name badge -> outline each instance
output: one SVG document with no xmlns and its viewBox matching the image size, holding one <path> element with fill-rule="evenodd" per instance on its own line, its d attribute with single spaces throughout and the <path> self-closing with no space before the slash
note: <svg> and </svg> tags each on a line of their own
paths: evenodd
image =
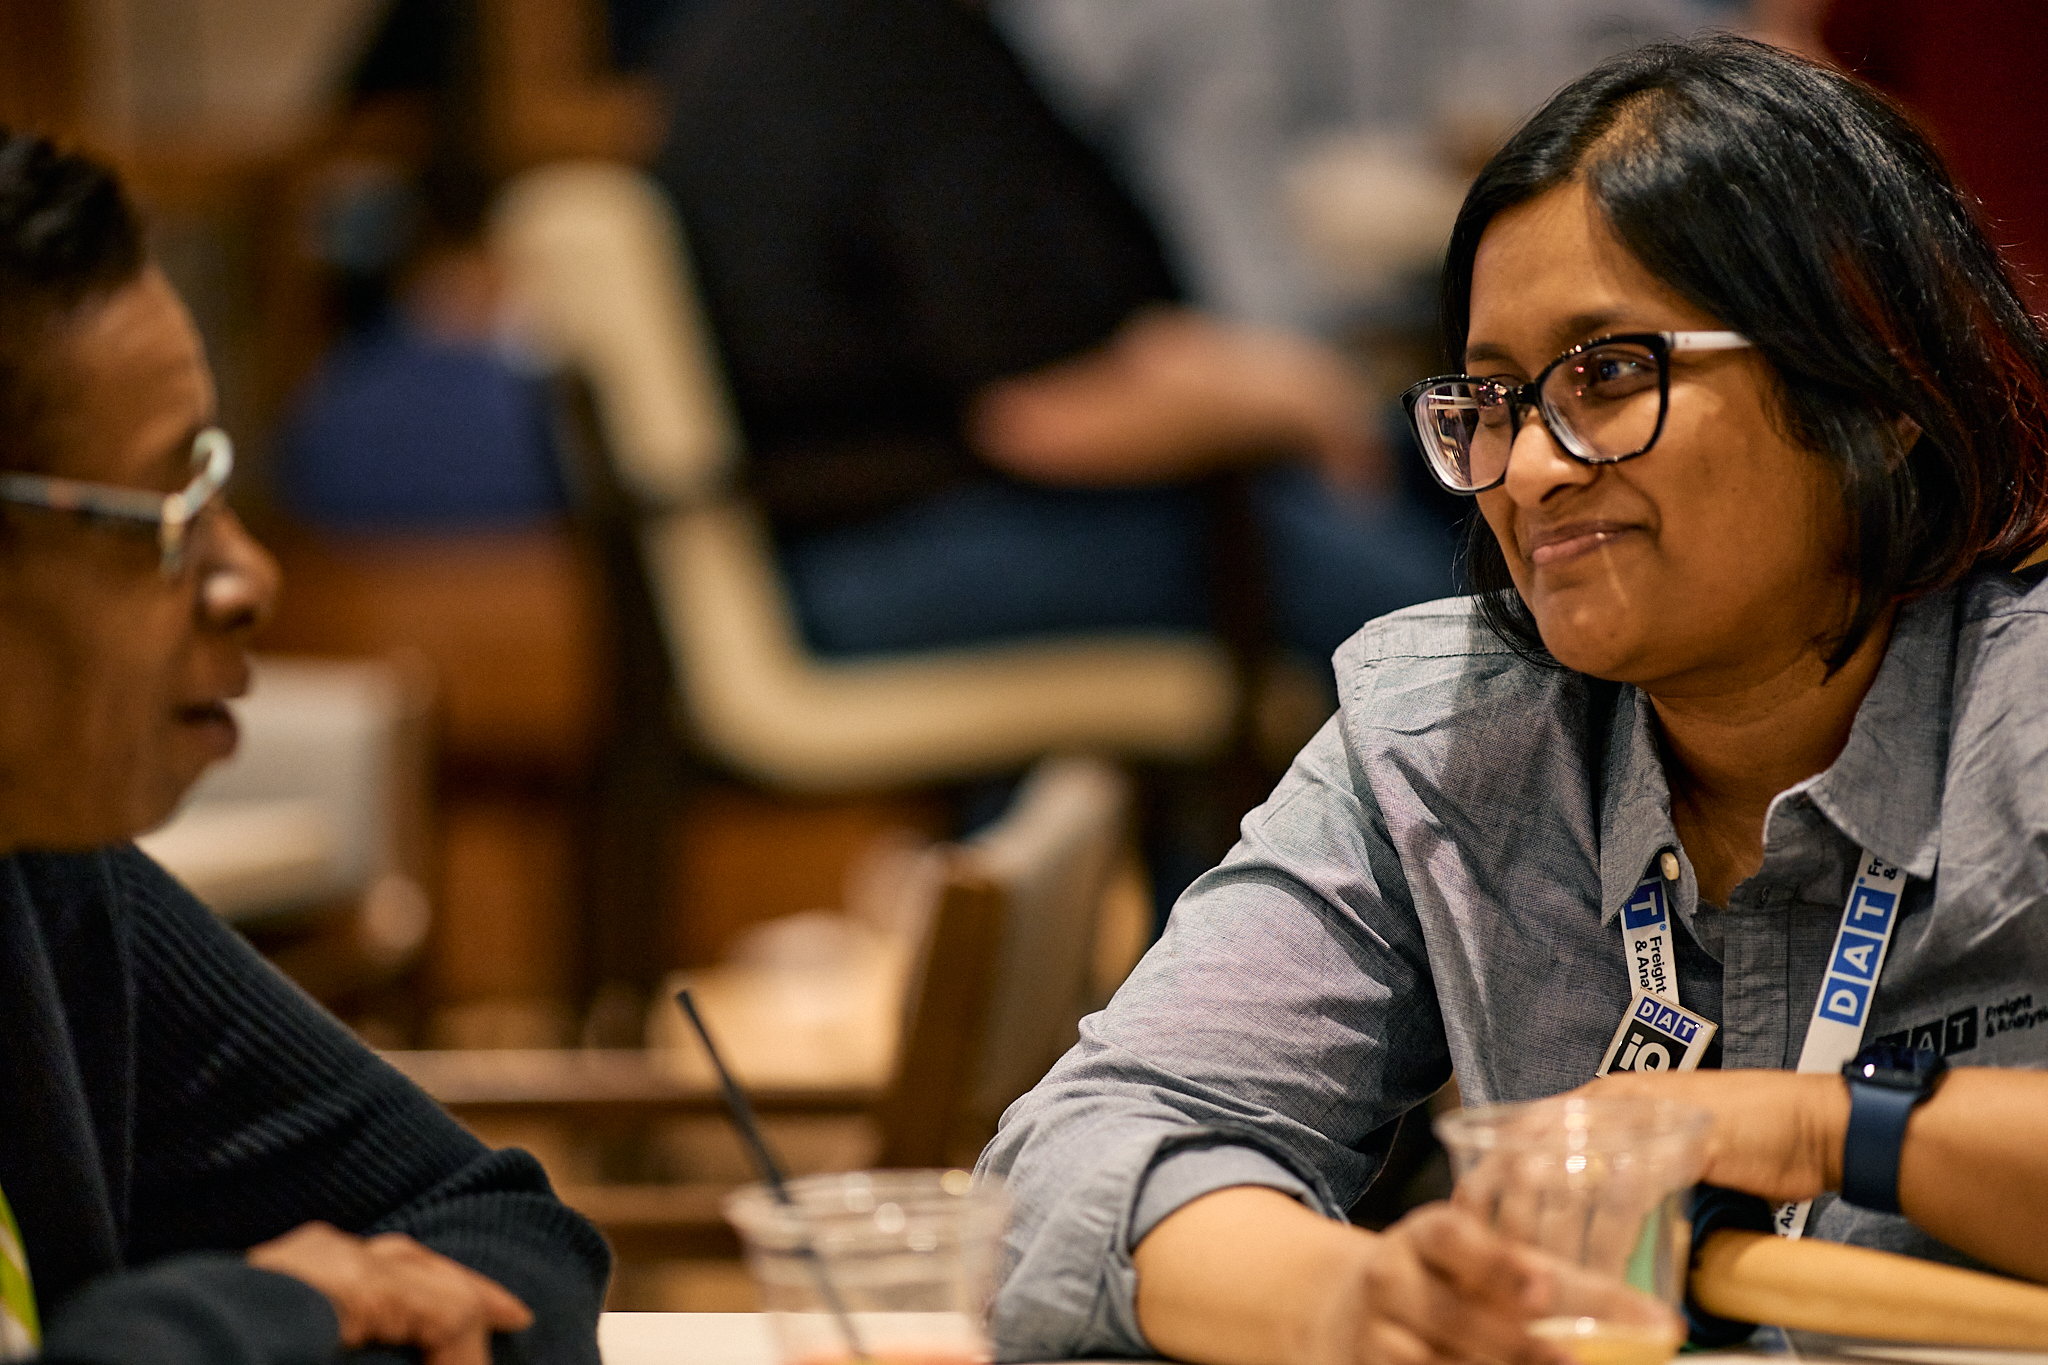
<svg viewBox="0 0 2048 1365">
<path fill-rule="evenodd" d="M 1631 1002 L 1596 1072 L 1596 1076 L 1625 1071 L 1651 1072 L 1695 1069 L 1718 1028 L 1716 1023 L 1675 1003 L 1638 987 L 1633 991 Z"/>
</svg>

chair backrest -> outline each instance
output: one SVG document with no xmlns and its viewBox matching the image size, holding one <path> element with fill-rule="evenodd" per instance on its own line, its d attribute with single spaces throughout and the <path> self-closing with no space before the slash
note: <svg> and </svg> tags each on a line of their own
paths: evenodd
<svg viewBox="0 0 2048 1365">
<path fill-rule="evenodd" d="M 604 439 L 627 491 L 647 509 L 687 504 L 719 493 L 729 483 L 741 441 L 689 269 L 682 231 L 661 193 L 644 174 L 620 164 L 570 161 L 526 172 L 507 186 L 493 213 L 490 239 L 506 271 L 523 336 L 553 364 L 586 374 L 595 393 Z"/>
<path fill-rule="evenodd" d="M 1070 756 L 1043 760 L 1028 776 L 1008 816 L 968 843 L 964 856 L 969 866 L 1002 890 L 1005 909 L 1002 943 L 973 1084 L 964 1112 L 983 1138 L 992 1133 L 1002 1111 L 1037 1081 L 1077 1038 L 1077 1022 L 1091 1003 L 1091 971 L 1102 905 L 1129 839 L 1133 798 L 1130 780 L 1118 767 L 1097 758 Z"/>
<path fill-rule="evenodd" d="M 991 988 L 997 976 L 1008 908 L 1003 888 L 976 870 L 968 857 L 951 856 L 909 985 L 894 1076 L 875 1114 L 883 1137 L 878 1160 L 883 1167 L 928 1167 L 957 1164 L 962 1143 L 974 1141 L 967 1116 L 987 1035 Z"/>
<path fill-rule="evenodd" d="M 1106 761 L 1083 757 L 1054 757 L 1034 766 L 1006 814 L 976 838 L 950 849 L 937 900 L 909 986 L 895 1074 L 879 1111 L 884 1166 L 923 1166 L 970 1163 L 1010 1102 L 1032 1086 L 1075 1039 L 1078 1019 L 1088 1004 L 1099 911 L 1128 837 L 1131 791 L 1126 775 Z"/>
</svg>

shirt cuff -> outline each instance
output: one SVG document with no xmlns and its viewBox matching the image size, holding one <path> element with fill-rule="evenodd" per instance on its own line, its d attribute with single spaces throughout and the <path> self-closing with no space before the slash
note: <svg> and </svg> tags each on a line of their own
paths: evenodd
<svg viewBox="0 0 2048 1365">
<path fill-rule="evenodd" d="M 1131 1215 L 1126 1251 L 1130 1251 L 1166 1217 L 1197 1198 L 1220 1189 L 1238 1186 L 1260 1186 L 1275 1189 L 1315 1208 L 1318 1203 L 1311 1188 L 1274 1159 L 1247 1145 L 1222 1144 L 1180 1148 L 1161 1159 L 1143 1176 Z"/>
</svg>

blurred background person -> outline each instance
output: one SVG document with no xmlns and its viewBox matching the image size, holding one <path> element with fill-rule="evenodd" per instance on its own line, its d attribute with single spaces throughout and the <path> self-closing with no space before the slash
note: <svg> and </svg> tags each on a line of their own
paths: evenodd
<svg viewBox="0 0 2048 1365">
<path fill-rule="evenodd" d="M 1370 285 L 1404 269 L 1424 277 L 1434 264 L 1463 180 L 1521 114 L 1596 61 L 1641 43 L 1743 18 L 1739 0 L 1450 0 L 1424 7 L 1379 0 L 991 0 L 988 12 L 1057 111 L 1107 157 L 1155 221 L 1194 300 L 1220 316 L 1338 339 L 1434 302 Z M 1422 214 L 1409 256 L 1383 261 L 1334 261 L 1305 228 L 1296 180 L 1319 172 L 1374 181 L 1338 210 L 1353 215 Z M 1435 202 L 1409 191 L 1438 176 L 1452 181 Z M 1330 160 L 1332 142 L 1353 155 Z"/>
<path fill-rule="evenodd" d="M 1451 588 L 1442 530 L 1399 500 L 1367 387 L 1338 357 L 1294 335 L 1236 327 L 1193 309 L 1152 224 L 1095 152 L 1060 123 L 982 15 L 955 0 L 712 0 L 688 14 L 663 75 L 673 119 L 655 170 L 679 209 L 748 442 L 748 473 L 779 534 L 783 561 L 810 642 L 825 653 L 866 653 L 1091 629 L 1204 629 L 1211 621 L 1205 503 L 1192 482 L 1222 469 L 1259 468 L 1251 489 L 1277 634 L 1321 665 L 1332 647 L 1368 616 Z"/>
</svg>

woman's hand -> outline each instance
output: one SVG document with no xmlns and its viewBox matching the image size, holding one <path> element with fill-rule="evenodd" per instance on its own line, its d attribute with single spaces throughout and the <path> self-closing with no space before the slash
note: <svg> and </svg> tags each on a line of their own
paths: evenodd
<svg viewBox="0 0 2048 1365">
<path fill-rule="evenodd" d="M 1759 1069 L 1737 1069 L 1656 1073 L 1617 1073 L 1596 1080 L 1574 1092 L 1591 1097 L 1639 1096 L 1667 1098 L 1700 1107 L 1713 1114 L 1702 1181 L 1756 1195 L 1776 1203 L 1804 1200 L 1837 1187 L 1849 1106 L 1846 1086 L 1838 1075 Z"/>
<path fill-rule="evenodd" d="M 418 1347 L 425 1365 L 488 1365 L 492 1332 L 522 1330 L 532 1323 L 532 1314 L 520 1300 L 494 1281 L 432 1251 L 403 1234 L 387 1233 L 364 1240 L 320 1222 L 312 1222 L 248 1251 L 249 1264 L 297 1278 L 323 1293 L 334 1307 L 345 1349 L 372 1344 Z"/>
<path fill-rule="evenodd" d="M 1161 1222 L 1136 1249 L 1139 1324 L 1153 1348 L 1176 1358 L 1225 1365 L 1445 1365 L 1480 1360 L 1499 1365 L 1562 1365 L 1559 1350 L 1528 1335 L 1525 1323 L 1545 1312 L 1554 1295 L 1553 1272 L 1539 1257 L 1508 1244 L 1463 1211 L 1439 1204 L 1420 1209 L 1378 1235 L 1324 1218 L 1275 1190 L 1236 1186 L 1194 1200 Z"/>
<path fill-rule="evenodd" d="M 1362 1365 L 1421 1365 L 1426 1361 L 1547 1362 L 1559 1358 L 1556 1351 L 1528 1335 L 1525 1322 L 1546 1312 L 1555 1292 L 1551 1275 L 1534 1257 L 1502 1240 L 1469 1214 L 1444 1203 L 1415 1210 L 1374 1239 L 1357 1266 L 1355 1281 L 1334 1299 L 1333 1358 Z"/>
</svg>

